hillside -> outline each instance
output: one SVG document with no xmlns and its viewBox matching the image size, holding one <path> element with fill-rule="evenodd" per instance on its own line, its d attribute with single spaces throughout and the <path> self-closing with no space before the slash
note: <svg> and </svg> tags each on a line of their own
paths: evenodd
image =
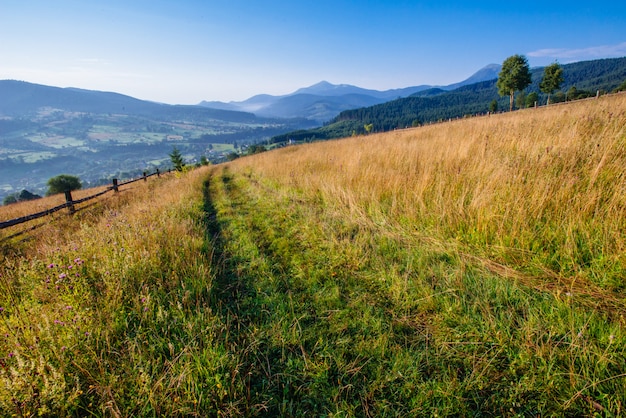
<svg viewBox="0 0 626 418">
<path fill-rule="evenodd" d="M 0 381 L 0 415 L 119 416 L 621 416 L 626 405 L 624 348 L 626 344 L 626 197 L 626 94 L 342 140 L 287 147 L 188 172 L 143 182 L 70 215 L 60 214 L 35 228 L 0 231 Z M 0 219 L 9 211 L 27 206 L 0 207 Z"/>
<path fill-rule="evenodd" d="M 278 142 L 339 138 L 365 133 L 364 125 L 372 124 L 374 131 L 381 132 L 444 120 L 487 113 L 493 100 L 497 101 L 499 109 L 508 109 L 508 97 L 500 97 L 497 90 L 495 79 L 463 86 L 451 91 L 429 89 L 414 94 L 410 97 L 399 99 L 368 107 L 343 111 L 336 117 L 322 127 L 304 131 L 292 132 L 275 137 L 271 141 Z M 608 93 L 626 81 L 626 58 L 587 61 L 563 65 L 564 82 L 560 91 L 552 96 L 552 102 L 564 101 L 569 93 L 569 99 L 595 95 L 599 91 Z M 531 70 L 533 83 L 524 93 L 536 92 L 539 96 L 538 104 L 545 104 L 547 96 L 539 91 L 539 84 L 543 76 L 544 68 L 535 68 Z"/>
</svg>

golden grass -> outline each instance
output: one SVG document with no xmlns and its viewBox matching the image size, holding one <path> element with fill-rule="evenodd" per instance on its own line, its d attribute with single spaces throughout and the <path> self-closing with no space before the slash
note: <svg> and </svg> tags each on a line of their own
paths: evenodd
<svg viewBox="0 0 626 418">
<path fill-rule="evenodd" d="M 547 272 L 547 276 L 584 276 L 600 285 L 620 288 L 626 285 L 612 277 L 607 283 L 602 276 L 602 265 L 589 269 L 588 263 L 606 263 L 606 268 L 626 271 L 626 173 L 626 95 L 620 94 L 581 102 L 463 120 L 392 132 L 286 148 L 231 162 L 232 169 L 249 170 L 280 184 L 314 193 L 328 203 L 328 209 L 401 234 L 422 235 L 448 244 L 472 246 L 494 261 L 512 264 L 535 273 Z"/>
<path fill-rule="evenodd" d="M 0 242 L 15 237 L 32 242 L 41 238 L 52 237 L 59 234 L 64 234 L 67 228 L 73 230 L 72 224 L 79 224 L 92 219 L 97 219 L 105 210 L 112 210 L 140 198 L 145 193 L 158 187 L 168 180 L 169 173 L 160 177 L 152 177 L 145 181 L 139 181 L 119 187 L 119 194 L 111 191 L 93 199 L 75 205 L 76 212 L 70 217 L 68 209 L 62 209 L 52 214 L 30 221 L 0 230 Z M 0 221 L 6 221 L 45 211 L 63 204 L 66 202 L 64 194 L 57 194 L 39 199 L 0 206 Z M 79 200 L 99 193 L 106 190 L 110 186 L 102 186 L 93 188 L 72 191 L 72 200 Z M 26 247 L 32 249 L 32 245 Z"/>
</svg>

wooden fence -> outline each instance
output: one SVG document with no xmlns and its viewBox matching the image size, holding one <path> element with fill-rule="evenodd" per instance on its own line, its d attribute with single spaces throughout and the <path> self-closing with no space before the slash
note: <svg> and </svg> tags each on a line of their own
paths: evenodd
<svg viewBox="0 0 626 418">
<path fill-rule="evenodd" d="M 0 230 L 6 228 L 40 218 L 49 215 L 65 208 L 68 208 L 70 214 L 75 213 L 75 205 L 91 200 L 111 191 L 117 192 L 119 191 L 119 187 L 141 180 L 147 181 L 148 178 L 155 175 L 160 177 L 161 172 L 157 169 L 154 173 L 148 175 L 145 171 L 142 177 L 118 183 L 118 179 L 112 179 L 112 185 L 105 190 L 90 196 L 77 200 L 73 200 L 70 190 L 65 193 L 66 202 L 61 205 L 36 213 L 13 219 L 6 221 L 0 222 Z"/>
</svg>

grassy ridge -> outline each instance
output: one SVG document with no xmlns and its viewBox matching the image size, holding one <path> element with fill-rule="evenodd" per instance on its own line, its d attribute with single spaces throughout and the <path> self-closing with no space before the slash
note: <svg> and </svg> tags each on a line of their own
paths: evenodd
<svg viewBox="0 0 626 418">
<path fill-rule="evenodd" d="M 0 275 L 0 410 L 2 415 L 225 416 L 454 416 L 480 415 L 507 416 L 624 414 L 626 372 L 624 321 L 625 222 L 626 96 L 614 96 L 586 102 L 389 133 L 281 149 L 145 185 L 31 232 L 36 241 L 3 240 Z"/>
</svg>

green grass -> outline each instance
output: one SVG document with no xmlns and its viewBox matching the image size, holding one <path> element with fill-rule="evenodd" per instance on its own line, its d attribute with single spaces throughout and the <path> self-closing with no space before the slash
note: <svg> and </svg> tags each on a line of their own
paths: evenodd
<svg viewBox="0 0 626 418">
<path fill-rule="evenodd" d="M 578 301 L 578 294 L 555 297 L 493 274 L 450 251 L 441 251 L 418 240 L 393 235 L 328 215 L 334 212 L 319 202 L 312 202 L 253 177 L 236 175 L 226 170 L 212 179 L 210 196 L 221 244 L 216 245 L 224 262 L 216 283 L 218 311 L 229 327 L 225 343 L 238 360 L 237 383 L 250 395 L 238 412 L 253 415 L 267 410 L 270 415 L 313 416 L 517 415 L 524 416 L 574 414 L 592 414 L 596 408 L 619 413 L 624 401 L 624 341 L 620 321 Z M 239 405 L 240 399 L 234 397 L 230 402 Z"/>
</svg>

